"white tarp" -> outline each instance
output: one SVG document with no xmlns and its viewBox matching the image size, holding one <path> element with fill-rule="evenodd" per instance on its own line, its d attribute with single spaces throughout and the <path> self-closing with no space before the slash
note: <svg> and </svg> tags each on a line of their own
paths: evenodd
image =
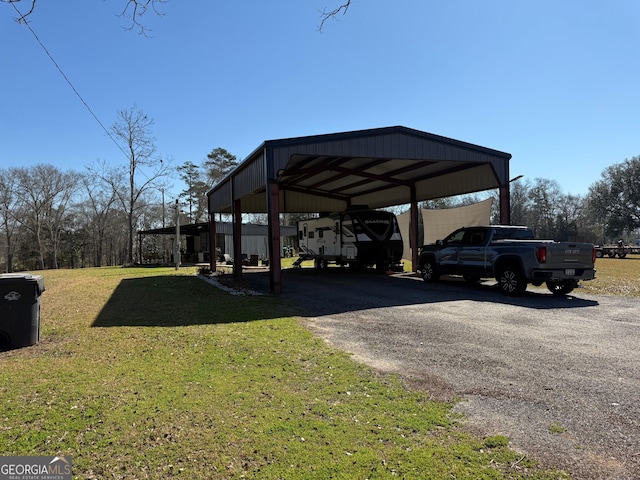
<svg viewBox="0 0 640 480">
<path fill-rule="evenodd" d="M 423 221 L 424 244 L 435 243 L 436 240 L 442 239 L 450 233 L 459 228 L 467 226 L 489 225 L 493 200 L 492 197 L 478 203 L 465 206 L 446 209 L 420 209 Z M 407 259 L 411 259 L 411 252 L 409 242 L 409 230 L 410 212 L 397 216 L 400 229 L 404 242 L 404 247 L 403 258 Z"/>
<path fill-rule="evenodd" d="M 406 212 L 397 216 L 398 225 L 402 236 L 404 248 L 403 249 L 403 259 L 411 260 L 411 249 L 409 232 L 410 218 L 410 212 Z"/>
</svg>

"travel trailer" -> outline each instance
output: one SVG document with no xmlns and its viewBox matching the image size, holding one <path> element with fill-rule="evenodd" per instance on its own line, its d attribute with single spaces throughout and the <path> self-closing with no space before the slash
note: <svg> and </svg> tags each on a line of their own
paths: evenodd
<svg viewBox="0 0 640 480">
<path fill-rule="evenodd" d="M 400 263 L 403 251 L 403 243 L 396 217 L 393 213 L 362 208 L 355 208 L 344 212 L 298 222 L 298 237 L 300 252 L 300 257 L 293 265 L 299 267 L 304 260 L 314 260 L 314 266 L 319 269 L 324 268 L 329 263 L 361 268 L 374 266 L 382 270 L 396 269 Z"/>
</svg>

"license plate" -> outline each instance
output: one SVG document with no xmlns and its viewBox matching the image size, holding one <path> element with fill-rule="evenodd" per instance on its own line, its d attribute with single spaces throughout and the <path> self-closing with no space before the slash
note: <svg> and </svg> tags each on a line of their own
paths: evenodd
<svg viewBox="0 0 640 480">
<path fill-rule="evenodd" d="M 565 269 L 565 275 L 570 276 L 576 275 L 575 274 L 575 269 Z"/>
</svg>

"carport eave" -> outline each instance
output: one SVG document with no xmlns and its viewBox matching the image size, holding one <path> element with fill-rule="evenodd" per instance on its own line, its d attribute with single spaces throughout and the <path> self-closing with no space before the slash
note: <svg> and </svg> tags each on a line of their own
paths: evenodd
<svg viewBox="0 0 640 480">
<path fill-rule="evenodd" d="M 400 126 L 365 130 L 265 141 L 226 177 L 208 192 L 210 213 L 230 213 L 237 193 L 224 192 L 224 199 L 213 199 L 221 189 L 231 190 L 228 184 L 242 172 L 251 169 L 264 173 L 266 181 L 277 181 L 283 191 L 299 188 L 307 189 L 307 193 L 335 199 L 350 195 L 355 196 L 401 186 L 410 187 L 431 178 L 444 177 L 457 170 L 476 166 L 484 162 L 458 160 L 457 156 L 468 158 L 490 158 L 496 180 L 490 189 L 508 183 L 508 161 L 512 158 L 510 154 L 449 138 Z M 407 158 L 374 156 L 358 157 L 366 162 L 354 169 L 342 166 L 358 158 L 351 155 L 329 155 L 321 152 L 323 144 L 331 144 L 330 149 L 342 148 L 349 149 L 348 142 L 356 142 L 355 150 L 364 148 L 362 143 L 383 144 L 388 154 L 392 151 L 406 150 Z M 432 156 L 417 158 L 420 148 L 410 148 L 411 137 L 422 141 L 433 142 L 454 148 L 454 150 L 430 149 L 446 158 Z M 441 172 L 424 172 L 413 178 L 407 175 L 443 161 L 449 163 L 463 163 Z M 365 171 L 398 160 L 409 161 L 409 164 L 385 174 L 378 174 Z M 310 183 L 311 179 L 326 171 L 327 167 L 339 173 Z M 368 190 L 357 190 L 367 185 L 368 181 L 388 184 Z M 254 180 L 255 187 L 239 189 L 254 196 L 258 192 L 257 185 Z M 300 168 L 300 158 L 307 159 L 314 164 L 309 168 Z M 341 179 L 343 184 L 326 189 L 321 187 Z M 283 212 L 295 211 L 297 207 L 288 202 Z M 403 149 L 397 145 L 404 137 L 410 137 Z M 434 198 L 439 196 L 422 196 L 418 201 Z M 409 203 L 409 193 L 401 203 Z M 267 186 L 263 183 L 261 187 L 263 192 Z M 496 168 L 499 163 L 505 168 Z M 279 165 L 285 158 L 287 163 Z M 381 136 L 379 143 L 375 136 Z M 451 194 L 469 193 L 463 191 Z M 313 154 L 307 150 L 316 150 Z"/>
</svg>

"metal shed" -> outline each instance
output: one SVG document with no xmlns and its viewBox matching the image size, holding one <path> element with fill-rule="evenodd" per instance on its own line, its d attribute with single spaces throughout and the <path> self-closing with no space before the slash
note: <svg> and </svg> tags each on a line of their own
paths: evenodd
<svg viewBox="0 0 640 480">
<path fill-rule="evenodd" d="M 208 223 L 200 223 L 180 225 L 180 235 L 185 239 L 186 249 L 182 258 L 183 263 L 196 262 L 210 262 L 210 247 L 214 242 L 217 247 L 221 247 L 219 253 L 228 254 L 233 258 L 242 258 L 243 254 L 250 255 L 256 254 L 261 259 L 268 258 L 268 225 L 242 223 L 241 229 L 242 239 L 242 248 L 237 255 L 234 250 L 233 237 L 233 225 L 228 222 L 217 222 L 216 227 L 217 239 L 212 243 L 209 238 L 210 229 Z M 147 260 L 154 260 L 159 257 L 144 258 L 142 243 L 144 238 L 148 236 L 167 236 L 175 238 L 177 228 L 173 226 L 139 231 L 138 234 L 141 256 L 140 260 L 143 264 Z M 280 238 L 285 240 L 280 253 L 284 253 L 284 247 L 293 247 L 297 231 L 295 226 L 280 226 L 279 232 Z"/>
<path fill-rule="evenodd" d="M 265 141 L 232 172 L 208 193 L 211 238 L 215 238 L 214 213 L 233 213 L 234 225 L 241 225 L 241 213 L 267 213 L 269 221 L 269 249 L 271 258 L 277 258 L 280 247 L 278 220 L 280 213 L 329 212 L 342 211 L 353 205 L 366 205 L 372 209 L 404 204 L 411 204 L 410 245 L 416 245 L 417 231 L 417 203 L 420 201 L 498 188 L 500 193 L 500 222 L 509 224 L 509 166 L 510 154 L 401 126 L 383 128 Z M 279 262 L 272 261 L 270 272 L 271 291 L 281 293 L 281 275 Z M 240 243 L 240 227 L 234 229 L 234 242 Z M 417 265 L 417 249 L 413 249 L 413 264 Z"/>
</svg>

